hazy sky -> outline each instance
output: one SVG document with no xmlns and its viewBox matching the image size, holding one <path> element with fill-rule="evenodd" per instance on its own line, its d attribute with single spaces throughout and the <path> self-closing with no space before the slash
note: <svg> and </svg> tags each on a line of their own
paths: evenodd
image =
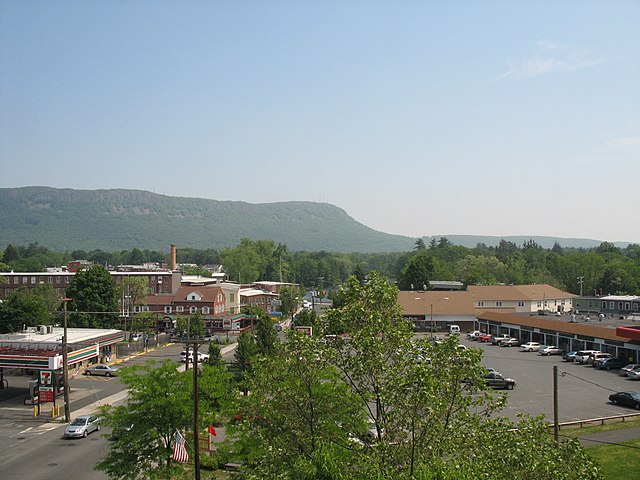
<svg viewBox="0 0 640 480">
<path fill-rule="evenodd" d="M 168 195 L 261 203 L 299 200 L 330 203 L 343 209 L 354 219 L 380 231 L 411 236 L 461 234 L 562 236 L 640 243 L 640 0 L 496 1 L 348 1 L 55 1 L 0 0 L 0 188 L 36 185 L 82 189 L 140 189 Z"/>
</svg>

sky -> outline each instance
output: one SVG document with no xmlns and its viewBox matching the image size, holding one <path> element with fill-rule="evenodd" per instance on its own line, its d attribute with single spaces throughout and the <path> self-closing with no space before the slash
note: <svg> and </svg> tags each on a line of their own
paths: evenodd
<svg viewBox="0 0 640 480">
<path fill-rule="evenodd" d="M 171 196 L 264 203 L 292 201 L 330 202 L 364 225 L 383 232 L 414 237 L 437 235 L 539 235 L 640 243 L 640 0 L 590 0 L 276 1 L 0 0 L 0 189 L 35 185 L 79 189 L 138 189 Z"/>
</svg>

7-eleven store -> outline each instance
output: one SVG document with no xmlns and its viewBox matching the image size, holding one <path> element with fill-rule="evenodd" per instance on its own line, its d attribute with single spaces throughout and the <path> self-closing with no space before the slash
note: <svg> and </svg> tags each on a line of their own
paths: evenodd
<svg viewBox="0 0 640 480">
<path fill-rule="evenodd" d="M 63 360 L 62 349 L 63 327 L 41 326 L 36 328 L 30 328 L 23 332 L 0 335 L 0 382 L 5 389 L 7 385 L 4 379 L 4 375 L 9 369 L 13 373 L 33 374 L 33 371 L 51 371 L 52 385 L 57 391 L 62 389 L 62 374 Z M 115 329 L 99 329 L 67 328 L 67 334 L 69 375 L 72 377 L 78 373 L 82 367 L 89 363 L 95 363 L 99 361 L 107 361 L 111 358 L 112 345 L 123 340 L 123 332 Z"/>
</svg>

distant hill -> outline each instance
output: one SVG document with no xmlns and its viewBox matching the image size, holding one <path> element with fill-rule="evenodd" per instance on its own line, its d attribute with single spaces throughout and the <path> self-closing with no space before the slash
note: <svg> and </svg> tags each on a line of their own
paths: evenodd
<svg viewBox="0 0 640 480">
<path fill-rule="evenodd" d="M 286 244 L 290 250 L 345 252 L 392 252 L 413 250 L 416 238 L 378 232 L 356 221 L 343 210 L 330 204 L 309 202 L 288 202 L 261 204 L 168 196 L 137 190 L 89 190 L 57 189 L 45 187 L 0 188 L 0 248 L 4 249 L 8 244 L 23 245 L 36 242 L 51 249 L 60 251 L 101 249 L 107 251 L 138 248 L 164 251 L 171 243 L 183 247 L 219 249 L 236 245 L 243 237 L 254 240 L 267 239 Z M 530 238 L 543 247 L 550 248 L 556 241 L 565 247 L 590 247 L 600 245 L 600 241 L 592 240 L 521 236 L 523 237 L 503 237 L 520 245 Z M 488 246 L 497 245 L 502 237 L 444 235 L 453 243 L 470 247 L 482 242 Z M 432 237 L 424 237 L 427 246 Z"/>
</svg>

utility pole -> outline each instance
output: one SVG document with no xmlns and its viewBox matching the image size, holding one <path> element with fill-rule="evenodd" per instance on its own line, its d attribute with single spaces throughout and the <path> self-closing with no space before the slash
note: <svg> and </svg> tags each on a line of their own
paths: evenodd
<svg viewBox="0 0 640 480">
<path fill-rule="evenodd" d="M 557 443 L 559 440 L 559 435 L 558 412 L 558 367 L 554 365 L 553 368 L 553 404 L 554 426 L 554 439 Z"/>
<path fill-rule="evenodd" d="M 65 298 L 63 300 L 64 309 L 63 332 L 62 352 L 63 356 L 63 374 L 64 388 L 63 393 L 65 408 L 64 407 L 65 415 L 65 422 L 70 423 L 70 407 L 69 396 L 68 361 L 68 334 L 67 330 L 68 320 L 67 302 L 71 299 Z"/>
<path fill-rule="evenodd" d="M 199 445 L 198 415 L 198 397 L 199 399 L 198 390 L 198 342 L 194 340 L 193 345 L 194 356 L 193 363 L 193 373 L 194 405 L 193 410 L 194 414 L 193 419 L 194 443 L 194 457 L 195 479 L 200 480 Z"/>
</svg>

